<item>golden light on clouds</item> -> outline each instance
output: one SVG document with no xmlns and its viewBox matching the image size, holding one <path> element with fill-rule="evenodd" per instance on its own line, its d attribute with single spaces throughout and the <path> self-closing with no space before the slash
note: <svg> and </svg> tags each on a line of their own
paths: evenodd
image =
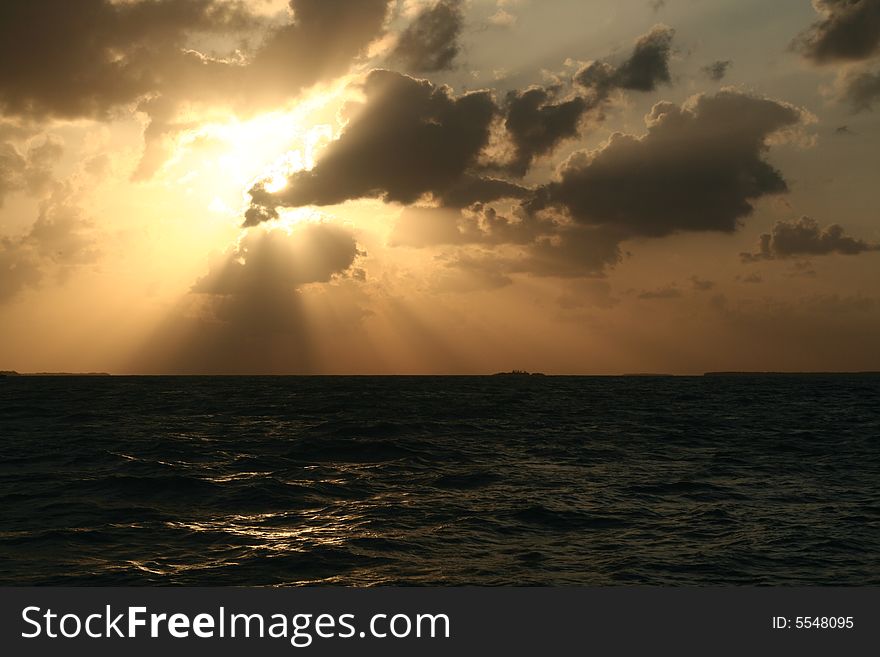
<svg viewBox="0 0 880 657">
<path fill-rule="evenodd" d="M 873 50 L 843 62 L 809 6 L 781 9 L 771 23 L 749 24 L 732 1 L 709 9 L 669 2 L 661 12 L 621 13 L 617 2 L 490 2 L 442 3 L 363 0 L 346 4 L 277 0 L 239 4 L 205 0 L 205 11 L 183 12 L 176 3 L 100 2 L 88 21 L 64 3 L 62 18 L 76 23 L 58 44 L 23 41 L 17 33 L 42 26 L 39 10 L 20 18 L 34 25 L 0 26 L 21 65 L 0 75 L 0 368 L 135 371 L 481 372 L 522 368 L 561 372 L 698 371 L 713 369 L 860 369 L 880 366 L 860 345 L 880 328 L 880 301 L 875 293 L 880 237 L 873 196 L 879 131 L 872 103 Z M 821 90 L 837 78 L 833 99 Z M 803 29 L 799 50 L 787 48 Z"/>
</svg>

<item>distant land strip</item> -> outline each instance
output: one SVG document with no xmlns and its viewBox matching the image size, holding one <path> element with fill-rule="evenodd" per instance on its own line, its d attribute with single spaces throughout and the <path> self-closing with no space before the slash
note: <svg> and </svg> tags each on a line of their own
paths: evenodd
<svg viewBox="0 0 880 657">
<path fill-rule="evenodd" d="M 11 369 L 10 371 L 0 371 L 0 376 L 59 376 L 112 376 L 108 373 L 100 372 L 87 372 L 83 373 L 71 372 L 44 372 L 24 373 L 20 373 Z"/>
</svg>

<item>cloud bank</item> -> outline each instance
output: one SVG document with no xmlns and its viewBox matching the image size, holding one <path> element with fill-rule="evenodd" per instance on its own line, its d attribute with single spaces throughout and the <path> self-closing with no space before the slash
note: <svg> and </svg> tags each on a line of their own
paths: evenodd
<svg viewBox="0 0 880 657">
<path fill-rule="evenodd" d="M 832 224 L 823 229 L 816 220 L 806 216 L 794 221 L 779 221 L 773 227 L 770 233 L 760 235 L 757 252 L 741 253 L 742 262 L 754 262 L 794 257 L 817 256 L 832 254 L 856 255 L 861 253 L 880 250 L 880 244 L 872 243 L 846 235 L 843 227 L 838 224 Z"/>
<path fill-rule="evenodd" d="M 363 83 L 364 103 L 350 109 L 353 117 L 337 140 L 328 145 L 313 169 L 292 174 L 285 189 L 272 193 L 260 182 L 249 191 L 253 201 L 246 214 L 245 225 L 253 225 L 277 217 L 277 206 L 329 205 L 360 198 L 382 198 L 386 201 L 410 204 L 427 194 L 443 204 L 463 206 L 479 201 L 522 195 L 523 190 L 515 184 L 483 177 L 474 171 L 478 156 L 488 143 L 491 123 L 498 110 L 492 95 L 489 91 L 476 91 L 456 96 L 447 88 L 387 70 L 373 70 Z"/>
<path fill-rule="evenodd" d="M 742 218 L 752 213 L 755 200 L 767 195 L 786 192 L 787 185 L 781 173 L 764 159 L 768 138 L 782 130 L 795 127 L 805 120 L 802 112 L 791 105 L 726 89 L 714 95 L 698 95 L 681 106 L 666 102 L 657 103 L 646 118 L 647 133 L 640 137 L 616 132 L 600 149 L 575 153 L 561 166 L 559 179 L 544 186 L 531 203 L 533 210 L 560 207 L 576 222 L 618 228 L 627 234 L 658 237 L 681 231 L 734 231 Z"/>
</svg>

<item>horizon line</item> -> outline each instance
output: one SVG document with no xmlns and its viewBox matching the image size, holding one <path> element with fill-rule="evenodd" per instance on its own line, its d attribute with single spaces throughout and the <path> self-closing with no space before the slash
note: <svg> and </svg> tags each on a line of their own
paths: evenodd
<svg viewBox="0 0 880 657">
<path fill-rule="evenodd" d="M 115 373 L 95 371 L 89 372 L 67 372 L 63 371 L 21 372 L 14 370 L 0 370 L 0 377 L 246 377 L 448 377 L 489 377 L 512 378 L 572 377 L 637 378 L 691 378 L 721 376 L 787 376 L 810 375 L 880 375 L 880 370 L 734 370 L 706 371 L 699 373 L 628 372 L 616 373 L 561 373 L 527 372 L 453 373 L 298 373 L 271 373 L 261 372 L 239 373 L 230 372 L 200 373 L 134 373 Z"/>
</svg>

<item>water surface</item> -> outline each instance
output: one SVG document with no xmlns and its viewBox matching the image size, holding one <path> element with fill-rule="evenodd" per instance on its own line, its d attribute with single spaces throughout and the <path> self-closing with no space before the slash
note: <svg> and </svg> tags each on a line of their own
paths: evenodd
<svg viewBox="0 0 880 657">
<path fill-rule="evenodd" d="M 0 381 L 0 583 L 69 585 L 508 584 L 575 585 L 880 584 L 880 375 L 663 377 L 11 377 Z"/>
</svg>

